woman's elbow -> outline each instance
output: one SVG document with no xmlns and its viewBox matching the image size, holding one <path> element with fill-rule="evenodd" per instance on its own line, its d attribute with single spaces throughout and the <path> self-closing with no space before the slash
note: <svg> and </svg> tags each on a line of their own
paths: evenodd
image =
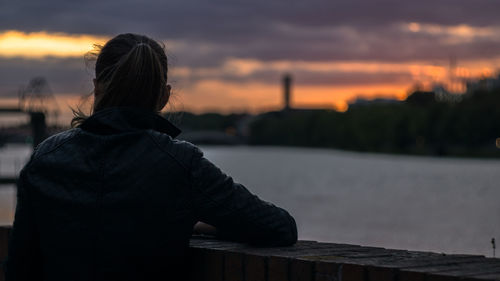
<svg viewBox="0 0 500 281">
<path fill-rule="evenodd" d="M 285 246 L 290 246 L 296 243 L 298 239 L 298 235 L 296 223 L 293 217 L 292 216 L 288 216 L 287 221 L 288 219 L 288 222 L 282 226 L 279 230 L 274 233 L 273 237 L 274 238 L 269 240 L 270 243 L 266 246 L 278 247 Z"/>
<path fill-rule="evenodd" d="M 289 219 L 290 220 L 289 227 L 287 232 L 283 234 L 283 238 L 281 239 L 283 244 L 283 245 L 280 246 L 288 246 L 292 245 L 296 243 L 298 239 L 298 233 L 296 223 L 293 217 L 290 216 Z"/>
</svg>

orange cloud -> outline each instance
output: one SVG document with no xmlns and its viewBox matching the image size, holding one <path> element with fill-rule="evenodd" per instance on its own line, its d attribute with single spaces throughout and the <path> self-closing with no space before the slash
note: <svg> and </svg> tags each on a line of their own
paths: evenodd
<svg viewBox="0 0 500 281">
<path fill-rule="evenodd" d="M 185 110 L 201 113 L 211 111 L 228 113 L 235 111 L 239 112 L 243 111 L 255 113 L 281 109 L 283 105 L 283 90 L 279 81 L 274 85 L 253 82 L 237 83 L 232 83 L 213 80 L 206 80 L 190 86 L 178 86 L 181 89 L 177 91 L 174 83 L 174 96 L 170 110 L 176 111 Z M 297 85 L 292 87 L 291 107 L 304 108 L 319 108 L 334 109 L 343 111 L 347 109 L 348 102 L 360 96 L 369 98 L 378 97 L 389 97 L 403 99 L 407 96 L 408 84 L 401 85 L 393 84 L 389 85 L 380 84 L 376 85 L 354 86 L 305 86 Z"/>
<path fill-rule="evenodd" d="M 464 24 L 456 25 L 448 25 L 428 24 L 424 23 L 410 22 L 412 23 L 403 24 L 403 29 L 416 33 L 424 33 L 436 35 L 441 35 L 454 36 L 459 37 L 463 39 L 468 39 L 476 37 L 485 37 L 497 35 L 500 33 L 500 27 L 496 26 L 481 27 Z"/>
<path fill-rule="evenodd" d="M 54 57 L 79 57 L 91 50 L 94 44 L 98 44 L 105 43 L 108 39 L 107 37 L 90 35 L 75 35 L 63 33 L 48 33 L 43 31 L 39 32 L 26 33 L 24 32 L 11 30 L 0 33 L 0 56 L 9 58 L 14 57 L 19 57 L 33 59 L 40 59 L 51 56 Z"/>
<path fill-rule="evenodd" d="M 365 60 L 309 61 L 277 60 L 270 61 L 230 57 L 223 61 L 221 65 L 209 67 L 180 66 L 172 68 L 174 87 L 175 92 L 170 109 L 174 111 L 185 110 L 197 112 L 215 111 L 226 113 L 237 111 L 258 112 L 280 109 L 283 105 L 281 82 L 278 77 L 276 82 L 263 81 L 261 76 L 253 80 L 237 79 L 232 80 L 227 78 L 247 78 L 258 72 L 282 73 L 291 72 L 299 83 L 301 77 L 299 73 L 305 73 L 312 77 L 343 73 L 348 77 L 367 74 L 375 76 L 379 74 L 408 73 L 408 81 L 396 80 L 390 84 L 379 79 L 363 84 L 355 83 L 340 85 L 343 81 L 327 84 L 293 84 L 292 106 L 299 107 L 333 108 L 345 111 L 348 103 L 356 97 L 361 96 L 366 98 L 385 97 L 405 98 L 408 90 L 413 83 L 417 81 L 427 85 L 437 82 L 446 83 L 453 79 L 461 80 L 494 74 L 500 62 L 498 57 L 476 60 L 457 60 L 455 69 L 449 69 L 449 61 L 428 61 L 390 62 Z M 0 57 L 9 58 L 24 58 L 38 60 L 48 57 L 80 57 L 92 48 L 93 44 L 106 42 L 109 38 L 102 36 L 39 32 L 29 33 L 11 30 L 0 33 Z M 448 27 L 416 23 L 410 23 L 404 26 L 408 32 L 438 34 L 459 40 L 465 41 L 475 37 L 486 37 L 499 32 L 497 28 L 479 28 L 461 25 Z M 62 108 L 60 118 L 67 124 L 72 115 L 66 104 L 76 105 L 78 97 L 57 93 L 57 85 L 55 89 Z M 174 49 L 185 47 L 186 42 L 174 41 L 168 45 Z M 37 61 L 43 65 L 46 61 Z"/>
</svg>

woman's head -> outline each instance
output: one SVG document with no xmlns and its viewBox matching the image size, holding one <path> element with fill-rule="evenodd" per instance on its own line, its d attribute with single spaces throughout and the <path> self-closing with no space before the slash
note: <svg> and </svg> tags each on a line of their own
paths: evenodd
<svg viewBox="0 0 500 281">
<path fill-rule="evenodd" d="M 95 63 L 94 96 L 93 112 L 116 106 L 125 106 L 136 107 L 157 112 L 161 110 L 167 103 L 170 95 L 170 87 L 167 83 L 168 62 L 164 49 L 160 44 L 146 36 L 128 33 L 118 35 L 107 42 L 97 54 L 97 58 Z M 81 111 L 75 113 L 75 117 L 72 123 L 80 123 L 86 118 L 81 116 Z"/>
</svg>

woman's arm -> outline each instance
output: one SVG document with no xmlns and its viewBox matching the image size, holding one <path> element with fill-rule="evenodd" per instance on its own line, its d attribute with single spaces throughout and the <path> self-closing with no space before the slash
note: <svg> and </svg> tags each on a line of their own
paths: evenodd
<svg viewBox="0 0 500 281">
<path fill-rule="evenodd" d="M 262 200 L 250 192 L 242 185 L 234 182 L 232 178 L 223 173 L 219 168 L 205 158 L 200 150 L 196 148 L 191 167 L 191 189 L 194 209 L 196 210 L 198 220 L 215 227 L 217 236 L 224 239 L 239 241 L 264 246 L 282 246 L 294 244 L 297 240 L 297 227 L 294 219 L 287 211 L 272 204 Z"/>
</svg>

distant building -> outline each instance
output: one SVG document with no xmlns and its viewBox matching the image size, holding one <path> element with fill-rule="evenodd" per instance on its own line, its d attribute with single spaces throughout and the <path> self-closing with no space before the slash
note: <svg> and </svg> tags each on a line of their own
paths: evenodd
<svg viewBox="0 0 500 281">
<path fill-rule="evenodd" d="M 354 107 L 358 107 L 376 105 L 398 104 L 402 102 L 401 101 L 393 98 L 378 98 L 370 99 L 358 97 L 352 102 L 348 104 L 349 108 Z"/>
<path fill-rule="evenodd" d="M 499 73 L 497 77 L 495 77 L 483 78 L 478 80 L 468 81 L 466 83 L 466 92 L 467 94 L 471 94 L 477 91 L 491 91 L 495 89 L 500 88 L 500 75 Z"/>
<path fill-rule="evenodd" d="M 432 104 L 436 102 L 436 94 L 432 91 L 415 91 L 406 98 L 405 102 L 409 104 L 423 106 Z"/>
</svg>

